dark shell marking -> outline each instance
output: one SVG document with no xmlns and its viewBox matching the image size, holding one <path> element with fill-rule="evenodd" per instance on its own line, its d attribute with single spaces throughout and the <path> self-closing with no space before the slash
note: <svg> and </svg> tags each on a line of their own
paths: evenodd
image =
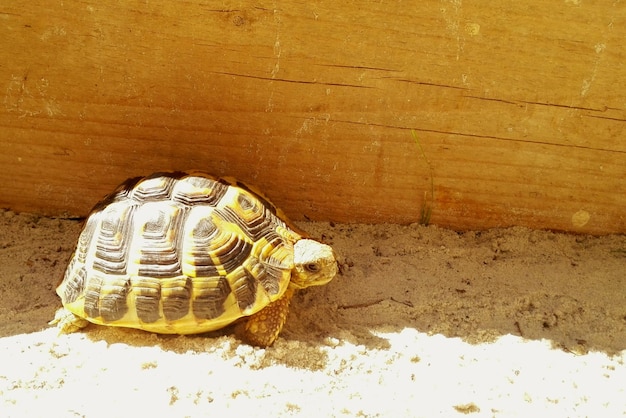
<svg viewBox="0 0 626 418">
<path fill-rule="evenodd" d="M 129 179 L 96 206 L 87 220 L 63 281 L 57 290 L 65 307 L 76 315 L 97 323 L 139 328 L 166 333 L 197 333 L 219 328 L 239 318 L 256 312 L 281 296 L 287 288 L 293 264 L 293 244 L 301 237 L 279 218 L 274 207 L 261 196 L 235 183 L 201 174 L 160 173 L 149 177 Z"/>
</svg>

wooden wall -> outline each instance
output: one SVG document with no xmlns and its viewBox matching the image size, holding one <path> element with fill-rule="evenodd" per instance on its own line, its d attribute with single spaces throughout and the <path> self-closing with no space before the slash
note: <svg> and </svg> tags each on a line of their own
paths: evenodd
<svg viewBox="0 0 626 418">
<path fill-rule="evenodd" d="M 514 225 L 594 233 L 626 232 L 626 136 L 626 3 L 586 0 L 469 1 L 464 0 L 388 1 L 124 1 L 17 0 L 0 4 L 0 207 L 58 216 L 85 215 L 95 202 L 125 178 L 161 170 L 196 168 L 256 184 L 293 218 L 350 222 L 418 222 L 424 209 L 432 210 L 431 223 L 462 230 Z"/>
</svg>

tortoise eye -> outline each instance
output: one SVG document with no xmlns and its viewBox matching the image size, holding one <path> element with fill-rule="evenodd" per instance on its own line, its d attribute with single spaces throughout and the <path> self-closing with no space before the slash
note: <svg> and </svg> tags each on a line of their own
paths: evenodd
<svg viewBox="0 0 626 418">
<path fill-rule="evenodd" d="M 315 273 L 319 271 L 320 270 L 319 266 L 315 263 L 309 263 L 304 265 L 305 270 L 311 273 Z"/>
</svg>

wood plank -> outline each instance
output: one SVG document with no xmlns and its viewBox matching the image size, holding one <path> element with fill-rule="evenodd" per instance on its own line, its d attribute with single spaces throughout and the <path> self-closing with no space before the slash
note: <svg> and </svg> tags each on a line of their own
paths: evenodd
<svg viewBox="0 0 626 418">
<path fill-rule="evenodd" d="M 293 218 L 355 222 L 417 222 L 424 207 L 432 207 L 431 223 L 458 229 L 477 229 L 513 225 L 594 233 L 626 232 L 624 179 L 626 172 L 626 104 L 625 67 L 626 9 L 618 3 L 591 1 L 485 3 L 451 0 L 415 2 L 282 2 L 186 1 L 166 3 L 84 1 L 79 3 L 33 0 L 0 5 L 0 35 L 6 44 L 0 50 L 0 158 L 0 206 L 58 216 L 85 215 L 97 200 L 125 178 L 161 170 L 195 168 L 221 175 L 232 175 L 260 187 Z"/>
</svg>

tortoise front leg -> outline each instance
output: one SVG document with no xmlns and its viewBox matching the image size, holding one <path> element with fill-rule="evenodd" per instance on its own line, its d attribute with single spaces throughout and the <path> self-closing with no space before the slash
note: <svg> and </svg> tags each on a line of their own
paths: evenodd
<svg viewBox="0 0 626 418">
<path fill-rule="evenodd" d="M 249 317 L 246 324 L 244 334 L 247 341 L 251 344 L 264 347 L 271 345 L 277 338 L 286 320 L 288 312 L 290 301 L 294 293 L 294 289 L 288 288 L 281 298 L 270 304 L 260 311 Z"/>
</svg>

